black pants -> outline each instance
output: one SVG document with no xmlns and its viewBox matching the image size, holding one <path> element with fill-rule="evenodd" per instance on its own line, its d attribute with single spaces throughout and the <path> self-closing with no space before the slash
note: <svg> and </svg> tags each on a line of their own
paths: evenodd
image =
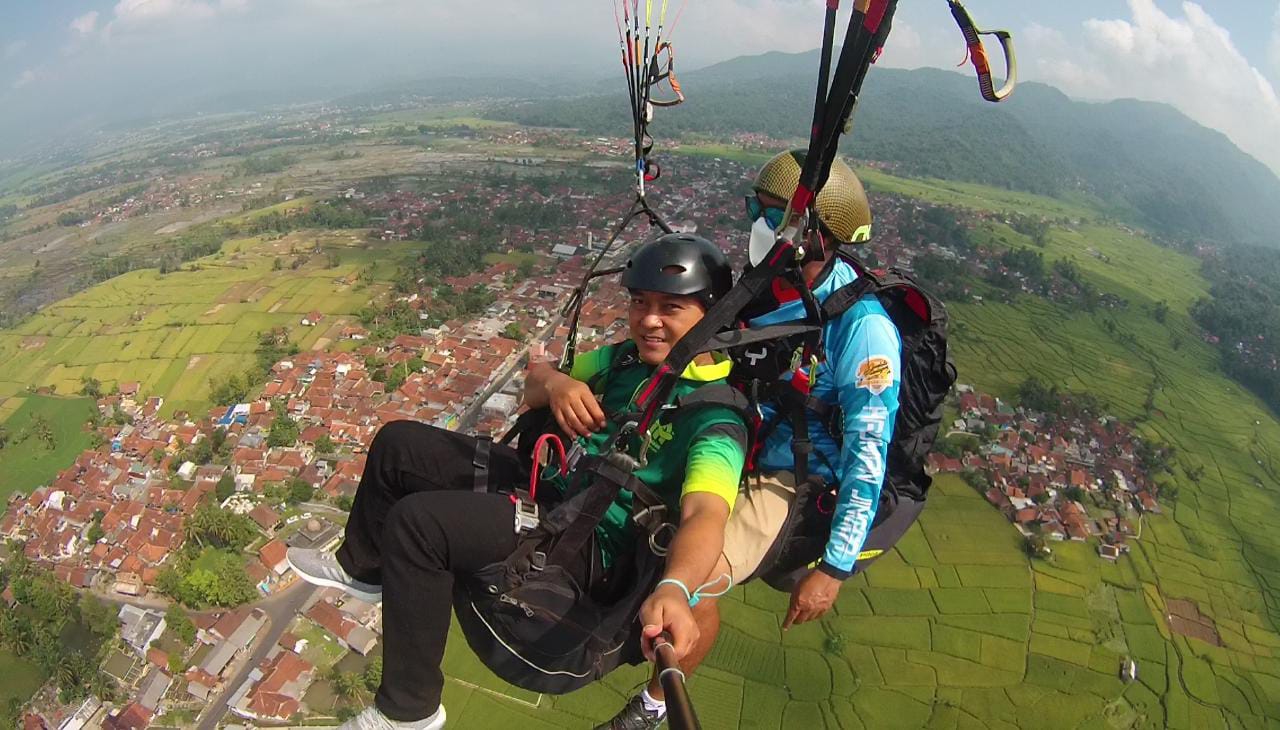
<svg viewBox="0 0 1280 730">
<path fill-rule="evenodd" d="M 354 578 L 383 586 L 383 680 L 374 700 L 378 708 L 393 720 L 412 721 L 430 716 L 439 705 L 443 681 L 441 665 L 450 624 L 454 575 L 466 575 L 507 557 L 516 547 L 513 505 L 506 493 L 529 478 L 527 468 L 512 449 L 496 444 L 489 445 L 488 480 L 477 486 L 474 465 L 478 439 L 413 422 L 399 421 L 381 428 L 374 438 L 337 559 Z M 595 546 L 584 551 L 580 574 L 589 577 Z"/>
</svg>

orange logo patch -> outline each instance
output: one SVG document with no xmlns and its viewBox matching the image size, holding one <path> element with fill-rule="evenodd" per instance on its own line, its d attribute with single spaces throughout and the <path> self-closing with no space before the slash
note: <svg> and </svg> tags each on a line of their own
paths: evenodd
<svg viewBox="0 0 1280 730">
<path fill-rule="evenodd" d="M 889 358 L 882 356 L 873 356 L 862 361 L 856 369 L 857 387 L 869 389 L 873 394 L 879 395 L 884 392 L 893 384 L 893 373 Z"/>
</svg>

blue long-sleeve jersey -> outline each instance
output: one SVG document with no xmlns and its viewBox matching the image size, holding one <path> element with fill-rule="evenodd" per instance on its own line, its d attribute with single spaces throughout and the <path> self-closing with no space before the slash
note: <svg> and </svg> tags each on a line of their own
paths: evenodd
<svg viewBox="0 0 1280 730">
<path fill-rule="evenodd" d="M 870 294 L 824 326 L 824 353 L 810 395 L 839 408 L 843 416 L 843 446 L 838 445 L 822 422 L 809 418 L 809 434 L 814 447 L 809 463 L 809 472 L 839 486 L 831 533 L 819 568 L 838 579 L 849 577 L 874 519 L 886 471 L 887 453 L 899 404 L 901 369 L 901 342 L 897 329 L 876 297 Z M 763 408 L 766 423 L 778 423 L 763 445 L 756 463 L 764 471 L 794 470 L 794 457 L 791 449 L 792 427 L 787 418 L 768 403 Z M 857 272 L 844 261 L 836 261 L 813 291 L 819 303 L 836 290 L 857 280 Z M 796 299 L 750 321 L 752 327 L 803 319 L 803 303 Z"/>
</svg>

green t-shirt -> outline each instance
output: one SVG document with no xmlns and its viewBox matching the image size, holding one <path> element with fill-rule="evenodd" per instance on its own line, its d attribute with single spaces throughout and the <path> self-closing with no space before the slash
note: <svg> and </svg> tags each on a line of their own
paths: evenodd
<svg viewBox="0 0 1280 730">
<path fill-rule="evenodd" d="M 681 498 L 688 493 L 707 492 L 719 495 L 732 507 L 735 500 L 745 460 L 747 437 L 746 427 L 738 413 L 729 408 L 707 407 L 693 410 L 683 415 L 677 410 L 667 412 L 651 426 L 647 463 L 634 475 L 661 496 L 672 510 L 678 512 Z M 630 364 L 614 365 L 620 347 L 632 347 L 628 342 L 603 347 L 576 357 L 570 376 L 580 381 L 591 382 L 607 413 L 634 411 L 633 401 L 656 369 L 632 358 Z M 623 489 L 596 528 L 605 565 L 610 565 L 614 556 L 633 547 L 636 527 L 631 519 L 632 493 Z M 689 365 L 673 389 L 673 396 L 680 397 L 704 385 L 723 383 L 731 368 L 731 361 L 719 360 L 713 365 Z M 587 453 L 598 454 L 617 430 L 619 425 L 610 420 L 605 429 L 581 441 Z M 628 446 L 631 456 L 638 456 L 639 438 Z M 566 487 L 564 481 L 557 479 L 552 482 L 563 492 Z"/>
</svg>

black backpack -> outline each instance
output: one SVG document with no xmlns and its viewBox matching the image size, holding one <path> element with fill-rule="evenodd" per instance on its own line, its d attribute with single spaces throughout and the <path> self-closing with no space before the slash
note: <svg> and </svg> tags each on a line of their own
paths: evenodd
<svg viewBox="0 0 1280 730">
<path fill-rule="evenodd" d="M 912 276 L 895 268 L 874 272 L 849 253 L 839 251 L 837 257 L 857 270 L 858 280 L 832 293 L 819 305 L 821 324 L 843 315 L 868 293 L 876 296 L 898 329 L 902 344 L 902 373 L 894 432 L 889 446 L 885 480 L 875 520 L 854 569 L 861 571 L 895 544 L 921 511 L 932 481 L 925 469 L 925 461 L 934 444 L 941 421 L 943 404 L 958 375 L 947 351 L 947 313 L 943 303 L 918 284 Z M 789 590 L 821 556 L 829 538 L 834 487 L 807 476 L 807 468 L 797 469 L 797 496 L 788 519 L 756 575 L 780 590 Z M 741 389 L 763 391 L 779 405 L 779 417 L 789 417 L 797 427 L 815 418 L 825 423 L 838 444 L 842 440 L 842 413 L 817 399 L 793 396 L 796 390 L 778 383 L 777 377 L 791 368 L 794 350 L 811 334 L 798 332 L 772 342 L 731 349 Z M 798 466 L 810 447 L 793 445 Z M 807 429 L 795 428 L 795 434 L 807 434 Z"/>
</svg>

